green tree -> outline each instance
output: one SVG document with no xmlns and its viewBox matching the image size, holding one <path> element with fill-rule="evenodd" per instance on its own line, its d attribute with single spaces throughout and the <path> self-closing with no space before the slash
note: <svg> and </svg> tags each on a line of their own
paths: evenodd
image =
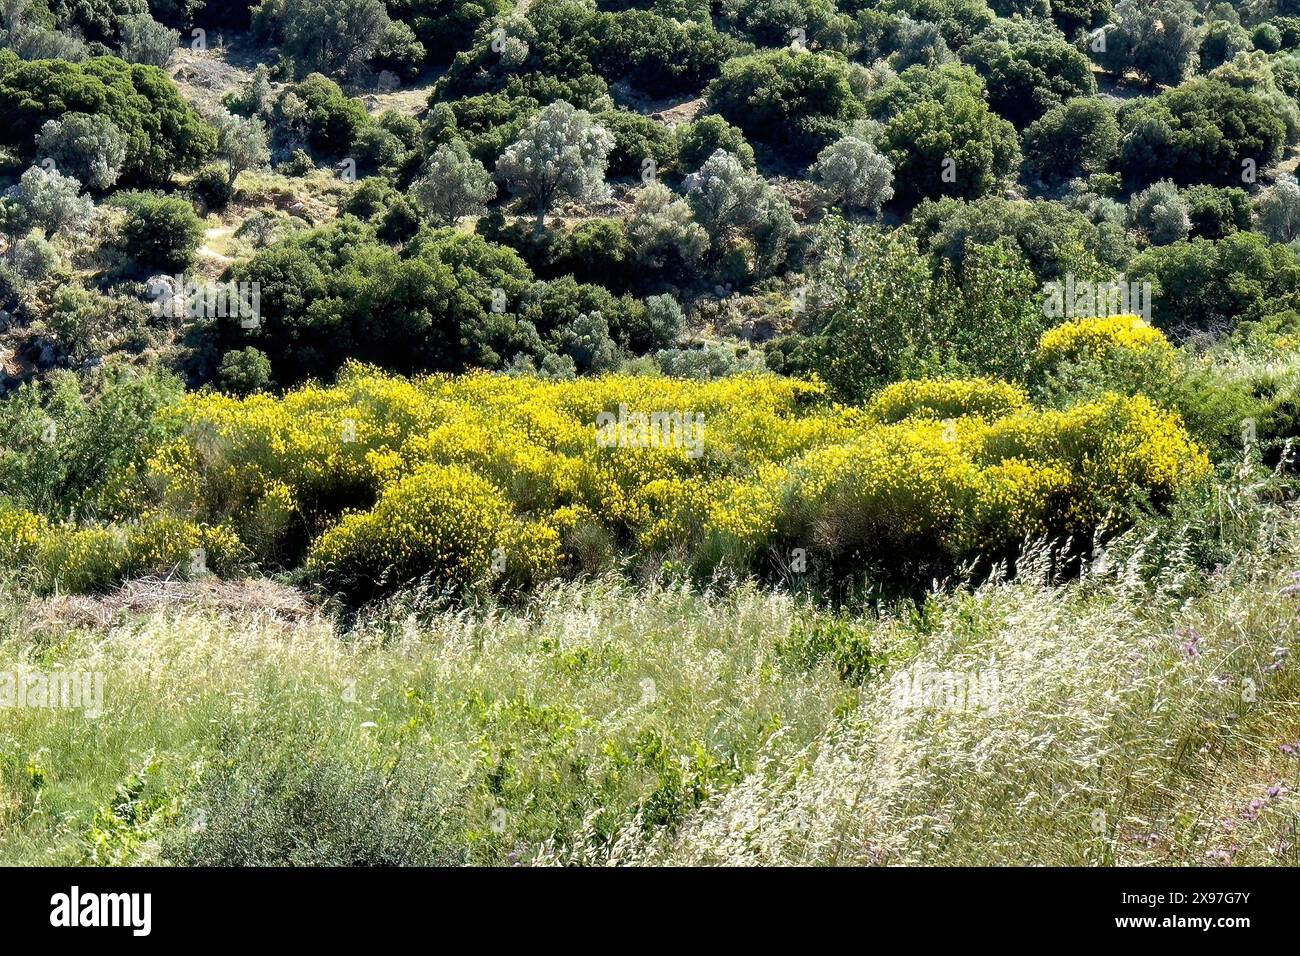
<svg viewBox="0 0 1300 956">
<path fill-rule="evenodd" d="M 755 270 L 759 272 L 771 271 L 784 261 L 788 242 L 795 229 L 789 203 L 758 174 L 746 169 L 733 155 L 719 150 L 699 170 L 686 178 L 683 184 L 687 201 L 696 220 L 709 235 L 715 254 L 721 253 L 738 238 L 752 242 L 755 252 Z"/>
<path fill-rule="evenodd" d="M 989 106 L 1020 129 L 1038 119 L 1050 110 L 1074 98 L 1087 98 L 1096 94 L 1096 86 L 1088 59 L 1080 52 L 1063 41 L 1050 39 L 1022 42 L 976 40 L 963 51 L 963 58 L 975 66 L 987 85 Z"/>
<path fill-rule="evenodd" d="M 1166 175 L 1179 184 L 1205 183 L 1228 186 L 1252 181 L 1256 172 L 1265 170 L 1279 161 L 1286 139 L 1286 126 L 1273 108 L 1260 97 L 1216 79 L 1198 78 L 1154 98 L 1134 101 L 1120 110 L 1119 120 L 1123 138 L 1117 166 L 1135 183 L 1144 184 Z"/>
<path fill-rule="evenodd" d="M 1103 49 L 1097 53 L 1098 60 L 1107 71 L 1119 75 L 1131 69 L 1151 83 L 1177 85 L 1192 74 L 1197 64 L 1197 54 L 1204 32 L 1197 24 L 1199 17 L 1195 7 L 1185 0 L 1121 0 L 1115 7 L 1113 23 L 1105 29 Z"/>
<path fill-rule="evenodd" d="M 485 210 L 485 204 L 496 197 L 497 188 L 486 168 L 471 157 L 463 142 L 457 140 L 438 147 L 422 174 L 411 186 L 411 194 L 417 205 L 430 214 L 438 225 L 454 225 L 461 217 L 481 215 Z"/>
<path fill-rule="evenodd" d="M 945 195 L 975 197 L 989 193 L 1013 174 L 1020 161 L 1017 135 L 1012 124 L 992 113 L 984 102 L 971 96 L 959 95 L 942 102 L 926 100 L 894 117 L 887 125 L 882 145 L 894 168 L 894 186 L 897 199 L 907 207 L 924 198 Z"/>
<path fill-rule="evenodd" d="M 677 166 L 684 173 L 694 172 L 717 151 L 721 149 L 733 155 L 747 168 L 755 168 L 755 158 L 753 149 L 746 140 L 743 132 L 718 115 L 706 115 L 693 122 L 678 127 L 675 133 L 677 144 Z"/>
<path fill-rule="evenodd" d="M 568 197 L 578 201 L 589 201 L 605 191 L 604 175 L 614 143 L 613 137 L 588 113 L 562 101 L 551 104 L 535 117 L 497 162 L 496 178 L 509 184 L 535 211 L 537 232 L 544 230 L 546 215 L 560 197 Z"/>
<path fill-rule="evenodd" d="M 10 52 L 0 50 L 0 113 L 6 120 L 0 130 L 0 142 L 25 159 L 36 159 L 36 137 L 48 120 L 59 120 L 71 113 L 101 116 L 111 121 L 126 139 L 127 151 L 120 180 L 127 185 L 165 183 L 174 172 L 195 169 L 213 153 L 216 134 L 181 96 L 172 80 L 156 67 L 128 64 L 114 57 L 97 57 L 80 64 L 54 60 L 22 62 Z"/>
<path fill-rule="evenodd" d="M 747 137 L 783 149 L 793 160 L 808 161 L 847 130 L 848 124 L 864 111 L 850 84 L 850 67 L 845 61 L 824 54 L 784 49 L 762 52 L 729 60 L 706 91 L 709 108 L 743 130 Z"/>
<path fill-rule="evenodd" d="M 124 251 L 141 266 L 169 271 L 183 271 L 190 263 L 204 236 L 204 225 L 189 202 L 181 198 L 145 193 L 123 198 L 127 211 L 120 233 Z"/>
<path fill-rule="evenodd" d="M 1238 53 L 1252 49 L 1251 37 L 1239 24 L 1226 20 L 1216 20 L 1209 23 L 1199 48 L 1199 62 L 1202 70 L 1209 71 L 1234 58 Z"/>
<path fill-rule="evenodd" d="M 1152 281 L 1155 324 L 1172 332 L 1203 331 L 1219 332 L 1230 330 L 1237 321 L 1269 300 L 1295 290 L 1300 279 L 1300 266 L 1293 251 L 1287 247 L 1270 243 L 1266 237 L 1251 232 L 1238 232 L 1216 241 L 1195 239 L 1146 250 L 1131 263 L 1128 272 L 1129 281 Z"/>
<path fill-rule="evenodd" d="M 221 109 L 215 117 L 213 124 L 217 134 L 217 153 L 225 163 L 228 183 L 233 186 L 238 174 L 246 169 L 262 167 L 269 163 L 270 157 L 265 127 L 258 116 L 240 117 Z"/>
<path fill-rule="evenodd" d="M 119 179 L 127 154 L 127 143 L 125 138 L 108 116 L 81 113 L 70 113 L 59 119 L 45 121 L 37 137 L 37 152 L 42 159 L 48 158 L 54 162 L 56 168 L 74 177 L 90 189 L 103 190 L 112 186 Z"/>
<path fill-rule="evenodd" d="M 253 11 L 253 25 L 260 35 L 272 42 L 278 42 L 283 52 L 293 59 L 299 74 L 317 73 L 340 78 L 354 75 L 378 53 L 392 23 L 382 0 L 263 0 Z"/>
<path fill-rule="evenodd" d="M 1026 171 L 1048 183 L 1056 183 L 1105 171 L 1119 153 L 1121 136 L 1114 108 L 1106 101 L 1091 98 L 1071 100 L 1050 110 L 1025 130 L 1023 144 Z"/>
<path fill-rule="evenodd" d="M 1187 237 L 1191 227 L 1189 206 L 1175 184 L 1168 180 L 1161 180 L 1130 198 L 1128 209 L 1129 224 L 1144 233 L 1153 245 L 1167 245 Z"/>
</svg>

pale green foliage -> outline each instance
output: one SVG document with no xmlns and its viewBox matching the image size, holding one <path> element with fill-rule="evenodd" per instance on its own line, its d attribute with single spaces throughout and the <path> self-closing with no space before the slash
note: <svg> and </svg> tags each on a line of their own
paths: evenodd
<svg viewBox="0 0 1300 956">
<path fill-rule="evenodd" d="M 95 206 L 90 197 L 81 195 L 81 185 L 75 178 L 34 165 L 24 173 L 17 184 L 6 192 L 5 201 L 12 224 L 23 230 L 38 226 L 51 234 L 63 231 L 78 233 L 87 229 L 95 215 Z"/>
<path fill-rule="evenodd" d="M 69 113 L 60 118 L 46 121 L 37 137 L 38 156 L 52 160 L 58 171 L 74 177 L 90 189 L 101 190 L 109 188 L 117 181 L 126 158 L 126 139 L 110 118 L 99 114 Z"/>
<path fill-rule="evenodd" d="M 381 0 L 265 0 L 252 10 L 254 27 L 266 36 L 279 40 L 282 50 L 295 61 L 299 74 L 319 72 L 328 76 L 345 77 L 354 74 L 378 53 L 392 22 Z"/>
<path fill-rule="evenodd" d="M 704 228 L 694 221 L 690 206 L 661 182 L 655 180 L 638 191 L 627 225 L 627 237 L 640 261 L 653 267 L 662 267 L 669 255 L 675 255 L 685 264 L 697 262 L 708 248 L 709 238 Z"/>
<path fill-rule="evenodd" d="M 1282 180 L 1256 200 L 1256 212 L 1260 230 L 1273 241 L 1287 243 L 1300 237 L 1300 187 L 1293 180 Z"/>
<path fill-rule="evenodd" d="M 707 232 L 715 247 L 723 246 L 736 237 L 744 237 L 754 242 L 761 258 L 769 264 L 779 263 L 795 226 L 789 204 L 759 173 L 746 169 L 736 156 L 719 149 L 697 171 L 686 178 L 683 184 L 688 202 L 697 221 Z"/>
<path fill-rule="evenodd" d="M 581 202 L 590 201 L 603 195 L 606 189 L 604 177 L 609 155 L 614 146 L 613 136 L 596 122 L 591 114 L 562 100 L 551 104 L 532 119 L 516 141 L 506 149 L 496 164 L 496 178 L 506 183 L 535 210 L 539 229 L 544 226 L 546 215 L 558 200 L 567 197 Z"/>
<path fill-rule="evenodd" d="M 258 116 L 244 117 L 222 110 L 211 121 L 218 134 L 218 153 L 226 164 L 231 184 L 243 170 L 264 167 L 269 163 L 270 157 L 266 129 Z"/>
<path fill-rule="evenodd" d="M 40 281 L 47 277 L 59 264 L 59 254 L 39 228 L 33 228 L 28 234 L 18 239 L 13 243 L 5 257 L 5 264 L 20 278 L 30 281 Z"/>
<path fill-rule="evenodd" d="M 1104 49 L 1095 54 L 1099 62 L 1109 71 L 1117 73 L 1133 70 L 1155 83 L 1178 84 L 1193 72 L 1198 61 L 1198 49 L 1205 31 L 1196 24 L 1199 18 L 1195 7 L 1186 0 L 1156 0 L 1149 2 L 1134 0 L 1121 0 L 1115 6 L 1113 23 L 1105 28 Z"/>
<path fill-rule="evenodd" d="M 823 150 L 813 168 L 812 172 L 832 204 L 859 208 L 874 214 L 893 196 L 892 179 L 892 165 L 869 141 L 850 134 Z"/>
<path fill-rule="evenodd" d="M 1145 232 L 1152 244 L 1166 245 L 1186 238 L 1190 230 L 1189 205 L 1174 183 L 1168 180 L 1163 180 L 1132 196 L 1128 208 L 1128 218 L 1131 225 Z"/>
<path fill-rule="evenodd" d="M 484 212 L 485 204 L 496 197 L 497 188 L 485 167 L 471 156 L 463 141 L 458 139 L 438 147 L 430 159 L 424 172 L 411 186 L 411 194 L 418 205 L 429 213 L 439 225 L 449 225 L 466 216 L 477 216 Z"/>
<path fill-rule="evenodd" d="M 121 27 L 121 54 L 126 61 L 155 66 L 166 66 L 175 54 L 179 38 L 175 31 L 159 23 L 146 13 L 125 18 Z"/>
</svg>

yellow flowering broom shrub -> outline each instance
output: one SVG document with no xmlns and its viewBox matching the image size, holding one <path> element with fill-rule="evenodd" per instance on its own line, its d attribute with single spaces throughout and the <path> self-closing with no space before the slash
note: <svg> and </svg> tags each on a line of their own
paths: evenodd
<svg viewBox="0 0 1300 956">
<path fill-rule="evenodd" d="M 1181 487 L 1205 478 L 1210 468 L 1208 455 L 1191 441 L 1176 415 L 1162 409 L 1143 396 L 1128 397 L 1109 393 L 1096 401 L 1083 403 L 1066 410 L 1019 413 L 990 424 L 973 437 L 971 452 L 976 461 L 990 464 L 1011 459 L 1054 464 L 1070 471 L 1069 500 L 1063 511 L 1062 531 L 1077 532 L 1094 526 L 1110 507 L 1145 495 L 1157 501 L 1167 500 Z"/>
<path fill-rule="evenodd" d="M 1046 369 L 1072 363 L 1103 360 L 1113 357 L 1118 353 L 1141 357 L 1157 362 L 1165 361 L 1172 357 L 1174 349 L 1161 331 L 1152 327 L 1138 315 L 1128 314 L 1102 317 L 1091 317 L 1072 320 L 1046 331 L 1041 337 L 1035 359 L 1037 365 Z"/>
<path fill-rule="evenodd" d="M 229 528 L 195 524 L 169 515 L 146 514 L 137 520 L 110 525 L 52 522 L 42 516 L 20 509 L 0 507 L 0 551 L 8 555 L 22 582 L 41 593 L 57 590 L 80 592 L 104 589 L 128 577 L 152 574 L 179 574 L 184 577 L 211 571 L 222 574 L 234 570 L 247 559 L 246 548 Z"/>
<path fill-rule="evenodd" d="M 420 576 L 451 590 L 483 584 L 523 585 L 571 570 L 593 571 L 622 552 L 682 562 L 699 573 L 721 565 L 760 572 L 772 555 L 796 546 L 835 562 L 914 557 L 955 559 L 1014 547 L 1027 536 L 1073 533 L 1136 499 L 1162 501 L 1206 474 L 1207 461 L 1175 418 L 1145 400 L 1114 395 L 1058 412 L 1034 409 L 1019 386 L 988 380 L 911 381 L 888 387 L 863 409 L 830 403 L 820 385 L 761 373 L 707 381 L 619 375 L 563 381 L 479 373 L 406 379 L 353 365 L 330 387 L 307 386 L 279 398 L 190 394 L 169 411 L 175 422 L 142 471 L 113 476 L 119 523 L 98 529 L 115 543 L 82 542 L 86 558 L 46 561 L 68 580 L 102 579 L 129 567 L 160 566 L 202 534 L 229 536 L 212 550 L 247 553 L 262 566 L 305 567 L 327 585 L 358 594 Z M 0 547 L 31 558 L 47 538 L 70 534 L 13 513 L 0 513 Z M 126 550 L 126 517 L 151 531 Z M 100 549 L 106 571 L 77 575 L 70 568 L 96 565 Z"/>
<path fill-rule="evenodd" d="M 312 550 L 307 566 L 329 581 L 349 591 L 363 590 L 387 573 L 394 584 L 424 576 L 450 590 L 459 590 L 500 576 L 523 584 L 552 575 L 558 562 L 558 534 L 554 529 L 516 518 L 505 495 L 495 485 L 462 466 L 427 465 L 387 487 L 371 511 L 349 513 L 321 537 Z"/>
<path fill-rule="evenodd" d="M 952 419 L 972 415 L 992 419 L 1026 408 L 1029 404 L 1028 393 L 1016 384 L 984 378 L 964 379 L 909 380 L 888 386 L 875 395 L 868 406 L 868 411 L 875 420 L 884 423 L 894 423 L 910 417 L 924 417 L 940 419 Z"/>
</svg>

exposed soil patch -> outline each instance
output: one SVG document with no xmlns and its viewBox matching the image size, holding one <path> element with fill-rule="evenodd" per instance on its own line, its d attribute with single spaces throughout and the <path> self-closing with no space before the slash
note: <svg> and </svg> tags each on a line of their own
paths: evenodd
<svg viewBox="0 0 1300 956">
<path fill-rule="evenodd" d="M 86 627 L 105 627 L 124 615 L 143 614 L 184 606 L 206 608 L 221 612 L 270 616 L 287 621 L 299 621 L 316 615 L 320 610 L 300 591 L 265 578 L 226 581 L 210 578 L 194 581 L 149 577 L 128 582 L 114 592 L 101 596 L 62 595 L 36 600 L 29 605 L 35 629 Z"/>
</svg>

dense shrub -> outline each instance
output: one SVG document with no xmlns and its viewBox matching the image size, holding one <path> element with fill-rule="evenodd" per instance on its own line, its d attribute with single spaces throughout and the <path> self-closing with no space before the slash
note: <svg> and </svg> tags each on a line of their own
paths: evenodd
<svg viewBox="0 0 1300 956">
<path fill-rule="evenodd" d="M 1236 320 L 1269 300 L 1294 291 L 1300 278 L 1300 264 L 1289 247 L 1270 245 L 1264 237 L 1253 233 L 1237 232 L 1217 241 L 1195 239 L 1148 250 L 1136 258 L 1130 266 L 1128 280 L 1153 282 L 1154 320 L 1158 327 L 1176 332 L 1201 331 L 1228 331 Z"/>
<path fill-rule="evenodd" d="M 806 162 L 846 131 L 848 124 L 862 114 L 862 105 L 852 91 L 848 64 L 830 55 L 788 50 L 765 51 L 727 61 L 719 77 L 708 86 L 707 96 L 710 108 L 744 131 L 747 137 L 780 148 L 796 161 Z"/>
<path fill-rule="evenodd" d="M 161 412 L 180 398 L 181 384 L 170 376 L 137 374 L 115 369 L 92 389 L 85 389 L 72 373 L 58 373 L 43 383 L 28 383 L 0 403 L 0 444 L 7 450 L 0 458 L 0 497 L 23 509 L 58 519 L 81 513 L 128 517 L 136 512 L 129 500 L 124 511 L 116 510 L 112 482 L 143 467 L 154 446 L 167 432 L 167 422 Z"/>
<path fill-rule="evenodd" d="M 124 251 L 141 266 L 172 272 L 183 271 L 189 265 L 205 234 L 204 225 L 189 202 L 179 197 L 143 193 L 118 200 L 128 209 L 120 234 Z"/>
<path fill-rule="evenodd" d="M 176 413 L 177 437 L 161 443 L 133 487 L 165 515 L 183 512 L 199 527 L 225 524 L 221 548 L 274 562 L 295 561 L 306 551 L 309 570 L 330 586 L 362 598 L 420 576 L 435 589 L 513 586 L 558 574 L 593 526 L 636 545 L 644 555 L 678 555 L 704 574 L 722 563 L 762 571 L 769 550 L 800 542 L 831 566 L 858 567 L 883 557 L 898 564 L 935 563 L 1012 550 L 1025 536 L 1087 532 L 1111 509 L 1161 501 L 1205 475 L 1206 462 L 1172 417 L 1143 400 L 1110 396 L 1060 411 L 1034 411 L 1015 388 L 986 382 L 916 383 L 880 396 L 874 414 L 830 404 L 807 405 L 818 387 L 759 374 L 703 382 L 628 376 L 553 382 L 521 375 L 400 380 L 353 368 L 332 388 L 306 387 L 277 400 L 263 395 L 240 400 L 214 394 L 189 396 Z M 649 428 L 649 412 L 674 409 L 683 417 L 666 430 Z"/>
<path fill-rule="evenodd" d="M 58 170 L 77 179 L 89 189 L 102 190 L 111 187 L 120 176 L 127 154 L 126 138 L 108 116 L 70 113 L 59 119 L 46 121 L 37 137 L 37 152 L 41 159 L 51 159 Z"/>
<path fill-rule="evenodd" d="M 1166 356 L 1172 353 L 1168 341 L 1160 331 L 1148 325 L 1137 315 L 1117 315 L 1106 317 L 1091 317 L 1069 321 L 1044 333 L 1035 360 L 1040 367 L 1048 367 L 1085 360 L 1100 361 L 1114 358 L 1116 351 Z"/>
<path fill-rule="evenodd" d="M 1050 281 L 1072 273 L 1079 276 L 1105 275 L 1110 269 L 1122 268 L 1132 253 L 1131 246 L 1112 230 L 1096 225 L 1080 213 L 1061 204 L 1043 200 L 1022 201 L 990 196 L 971 201 L 945 198 L 925 201 L 915 210 L 908 229 L 927 246 L 936 261 L 947 261 L 960 273 L 964 268 L 967 245 L 989 245 L 1003 238 L 1012 240 L 1038 279 Z"/>
<path fill-rule="evenodd" d="M 57 170 L 34 166 L 27 170 L 16 185 L 7 190 L 0 202 L 0 218 L 9 231 L 25 231 L 33 227 L 38 227 L 50 233 L 64 232 L 78 234 L 88 229 L 95 216 L 95 208 L 92 198 L 81 194 L 81 185 L 75 178 L 61 174 Z"/>
<path fill-rule="evenodd" d="M 741 51 L 740 44 L 718 32 L 707 22 L 678 22 L 650 11 L 630 10 L 625 12 L 601 14 L 592 22 L 590 56 L 594 68 L 608 81 L 622 80 L 657 97 L 673 96 L 697 91 L 717 76 L 723 62 Z"/>
<path fill-rule="evenodd" d="M 893 164 L 895 198 L 905 206 L 911 206 L 925 198 L 945 195 L 973 198 L 989 193 L 1014 173 L 1020 159 L 1017 135 L 1011 124 L 990 111 L 983 101 L 975 97 L 958 95 L 942 101 L 925 100 L 893 117 L 886 126 L 882 147 Z"/>
<path fill-rule="evenodd" d="M 167 516 L 153 516 L 131 524 L 109 526 L 51 522 L 37 514 L 13 509 L 0 501 L 0 546 L 14 560 L 19 582 L 37 592 L 65 591 L 82 592 L 105 590 L 129 578 L 153 574 L 195 576 L 205 572 L 234 573 L 245 558 L 239 542 L 227 529 L 210 527 Z"/>
<path fill-rule="evenodd" d="M 679 126 L 675 132 L 677 147 L 677 166 L 684 175 L 694 172 L 719 149 L 732 154 L 747 168 L 754 168 L 755 160 L 753 149 L 746 140 L 743 132 L 718 115 L 706 115 L 693 122 Z"/>
<path fill-rule="evenodd" d="M 122 181 L 130 185 L 166 182 L 173 172 L 193 169 L 210 156 L 216 145 L 214 132 L 185 101 L 170 78 L 156 67 L 129 64 L 112 57 L 97 57 L 80 64 L 57 60 L 22 61 L 7 51 L 0 51 L 0 112 L 7 120 L 0 132 L 0 142 L 26 158 L 35 158 L 36 137 L 48 120 L 61 120 L 73 113 L 105 117 L 125 136 L 126 154 L 122 168 Z"/>
<path fill-rule="evenodd" d="M 456 0 L 395 0 L 387 6 L 389 13 L 397 19 L 410 25 L 431 61 L 442 63 L 450 61 L 455 54 L 468 48 L 475 32 L 481 23 L 488 21 L 505 12 L 509 5 L 502 0 L 476 0 L 472 2 L 460 2 Z"/>
<path fill-rule="evenodd" d="M 382 0 L 263 0 L 252 12 L 253 27 L 264 39 L 277 44 L 293 64 L 299 75 L 318 73 L 338 77 L 354 75 L 374 59 L 387 39 L 392 25 Z"/>
<path fill-rule="evenodd" d="M 1119 153 L 1121 137 L 1114 109 L 1109 103 L 1095 99 L 1074 99 L 1049 111 L 1025 130 L 1023 141 L 1026 170 L 1050 184 L 1105 171 Z"/>
<path fill-rule="evenodd" d="M 1028 394 L 1019 385 L 988 379 L 930 379 L 902 381 L 886 387 L 874 395 L 866 409 L 873 419 L 888 424 L 911 418 L 950 419 L 975 415 L 989 421 L 1028 408 Z"/>
<path fill-rule="evenodd" d="M 1259 96 L 1217 80 L 1201 78 L 1150 99 L 1131 100 L 1120 112 L 1120 124 L 1124 137 L 1117 165 L 1139 185 L 1166 176 L 1181 184 L 1206 183 L 1227 186 L 1241 185 L 1254 170 L 1264 170 L 1278 161 L 1286 139 L 1286 127 L 1274 108 Z"/>
<path fill-rule="evenodd" d="M 963 50 L 963 59 L 975 66 L 986 82 L 989 104 L 993 110 L 1020 128 L 1038 119 L 1050 110 L 1074 98 L 1094 96 L 1096 85 L 1087 58 L 1064 41 L 1047 40 L 1011 43 L 980 39 Z"/>
<path fill-rule="evenodd" d="M 191 193 L 203 209 L 214 211 L 224 209 L 234 196 L 235 190 L 226 168 L 219 164 L 209 164 L 200 169 L 188 186 Z"/>
<path fill-rule="evenodd" d="M 1184 191 L 1191 227 L 1190 238 L 1220 239 L 1233 232 L 1251 228 L 1252 214 L 1248 193 L 1243 189 L 1238 187 L 1218 188 L 1200 184 Z"/>
<path fill-rule="evenodd" d="M 1040 284 L 1014 246 L 1006 238 L 989 245 L 968 243 L 960 276 L 949 265 L 936 272 L 913 238 L 904 231 L 889 233 L 832 220 L 819 237 L 821 247 L 796 330 L 807 339 L 803 357 L 841 396 L 858 401 L 897 379 L 939 375 L 993 375 L 1015 379 L 1024 377 L 1039 338 L 1048 321 L 1041 306 Z"/>
<path fill-rule="evenodd" d="M 613 136 L 614 144 L 608 159 L 608 175 L 615 177 L 636 177 L 648 179 L 668 170 L 675 159 L 677 151 L 672 134 L 664 125 L 646 116 L 626 110 L 610 110 L 595 114 L 596 122 Z"/>
<path fill-rule="evenodd" d="M 447 232 L 427 235 L 404 257 L 376 240 L 372 232 L 354 219 L 346 218 L 336 225 L 288 238 L 261 251 L 234 269 L 235 280 L 259 283 L 261 316 L 258 329 L 243 329 L 233 319 L 218 325 L 218 352 L 253 345 L 270 357 L 276 382 L 289 385 L 311 376 L 329 376 L 350 357 L 400 371 L 459 370 L 469 365 L 496 367 L 523 347 L 511 310 L 532 277 L 526 265 L 511 251 L 476 238 Z M 503 289 L 509 311 L 493 312 L 494 288 Z"/>
<path fill-rule="evenodd" d="M 682 183 L 686 200 L 696 221 L 709 236 L 714 259 L 719 260 L 729 253 L 743 261 L 745 271 L 758 275 L 772 273 L 784 263 L 794 228 L 792 213 L 788 201 L 758 174 L 745 168 L 736 157 L 720 150 Z"/>
<path fill-rule="evenodd" d="M 347 153 L 357 135 L 368 124 L 368 116 L 364 107 L 359 101 L 346 96 L 335 82 L 320 74 L 312 74 L 289 88 L 281 95 L 277 107 L 277 114 L 281 123 L 288 127 L 312 149 L 323 155 L 343 155 Z"/>
<path fill-rule="evenodd" d="M 333 586 L 364 594 L 381 582 L 392 587 L 427 575 L 438 587 L 457 592 L 500 575 L 519 583 L 551 575 L 559 559 L 558 534 L 544 525 L 530 524 L 513 518 L 509 502 L 492 483 L 461 466 L 427 465 L 389 487 L 370 512 L 346 516 L 313 546 L 308 565 Z"/>
<path fill-rule="evenodd" d="M 1199 18 L 1196 8 L 1186 0 L 1155 0 L 1148 2 L 1121 0 L 1115 7 L 1115 20 L 1105 29 L 1105 46 L 1097 55 L 1100 62 L 1108 71 L 1118 74 L 1133 70 L 1152 83 L 1175 85 L 1187 78 L 1195 68 L 1198 49 L 1202 44 L 1203 31 L 1197 24 Z"/>
</svg>

